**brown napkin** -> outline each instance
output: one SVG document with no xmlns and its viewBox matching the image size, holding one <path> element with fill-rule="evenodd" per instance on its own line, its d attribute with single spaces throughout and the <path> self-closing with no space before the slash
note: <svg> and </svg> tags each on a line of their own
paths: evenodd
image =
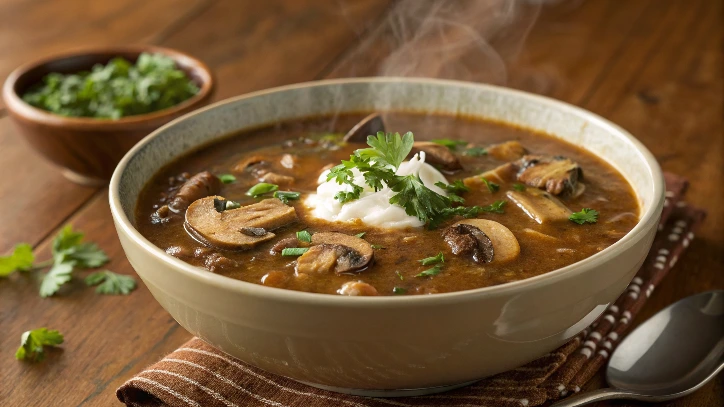
<svg viewBox="0 0 724 407">
<path fill-rule="evenodd" d="M 128 406 L 140 407 L 153 406 L 193 407 L 205 406 L 294 406 L 307 407 L 326 406 L 341 407 L 470 406 L 531 407 L 579 391 L 602 366 L 630 326 L 631 322 L 658 284 L 673 266 L 693 239 L 695 230 L 705 217 L 705 212 L 687 205 L 682 200 L 688 184 L 683 178 L 666 173 L 666 201 L 658 233 L 648 257 L 640 270 L 627 289 L 593 325 L 558 349 L 524 366 L 491 377 L 464 388 L 437 395 L 388 399 L 375 399 L 338 394 L 310 387 L 285 378 L 268 373 L 235 359 L 217 350 L 200 339 L 194 338 L 172 353 L 128 381 L 117 390 L 117 397 Z"/>
</svg>

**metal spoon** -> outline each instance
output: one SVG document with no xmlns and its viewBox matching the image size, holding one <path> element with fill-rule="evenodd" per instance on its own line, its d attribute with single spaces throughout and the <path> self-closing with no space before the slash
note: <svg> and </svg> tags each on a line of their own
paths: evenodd
<svg viewBox="0 0 724 407">
<path fill-rule="evenodd" d="M 606 371 L 606 380 L 611 387 L 574 395 L 550 407 L 571 407 L 609 399 L 626 399 L 650 402 L 661 402 L 685 396 L 697 390 L 714 377 L 724 368 L 724 291 L 718 290 L 699 294 L 685 298 L 667 307 L 642 324 L 624 339 L 612 355 Z"/>
</svg>

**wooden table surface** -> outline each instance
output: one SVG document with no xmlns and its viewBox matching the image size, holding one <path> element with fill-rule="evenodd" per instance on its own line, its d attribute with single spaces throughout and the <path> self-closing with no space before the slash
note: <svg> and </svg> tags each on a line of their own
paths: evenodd
<svg viewBox="0 0 724 407">
<path fill-rule="evenodd" d="M 688 252 L 650 299 L 638 320 L 645 319 L 670 303 L 691 294 L 724 287 L 724 227 L 722 181 L 723 155 L 722 0 L 573 0 L 545 6 L 518 55 L 503 55 L 508 71 L 507 85 L 560 99 L 600 114 L 632 132 L 655 154 L 664 169 L 688 176 L 692 183 L 686 200 L 709 210 L 709 217 Z M 218 83 L 217 100 L 263 88 L 330 77 L 373 75 L 379 72 L 381 43 L 391 34 L 383 22 L 407 3 L 391 0 L 286 0 L 136 0 L 114 1 L 74 0 L 3 0 L 0 6 L 0 79 L 21 63 L 39 56 L 80 46 L 106 44 L 151 43 L 186 51 L 206 62 L 216 72 Z M 0 406 L 81 406 L 118 405 L 114 389 L 141 370 L 191 337 L 160 307 L 143 285 L 129 296 L 98 296 L 77 278 L 53 298 L 39 298 L 37 279 L 27 275 L 15 275 L 0 282 Z M 134 275 L 121 249 L 109 212 L 107 190 L 72 185 L 21 140 L 0 104 L 0 254 L 9 251 L 18 241 L 32 244 L 41 258 L 48 256 L 51 238 L 65 224 L 71 223 L 107 251 L 111 259 L 109 270 Z M 23 331 L 43 326 L 61 330 L 67 341 L 41 364 L 18 363 L 13 357 Z M 667 406 L 724 406 L 724 374 L 695 393 Z M 588 388 L 602 387 L 604 378 L 600 374 Z"/>
</svg>

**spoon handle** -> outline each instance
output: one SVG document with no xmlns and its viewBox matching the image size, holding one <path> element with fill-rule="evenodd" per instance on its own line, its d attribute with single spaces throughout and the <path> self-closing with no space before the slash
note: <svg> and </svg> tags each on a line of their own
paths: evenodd
<svg viewBox="0 0 724 407">
<path fill-rule="evenodd" d="M 588 404 L 597 401 L 613 399 L 629 399 L 635 394 L 628 391 L 624 391 L 610 388 L 602 388 L 594 391 L 576 394 L 563 400 L 553 404 L 549 407 L 573 407 Z"/>
</svg>

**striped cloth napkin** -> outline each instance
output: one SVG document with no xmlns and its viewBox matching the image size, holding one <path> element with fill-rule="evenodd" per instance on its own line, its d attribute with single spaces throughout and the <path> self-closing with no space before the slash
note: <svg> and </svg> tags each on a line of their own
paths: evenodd
<svg viewBox="0 0 724 407">
<path fill-rule="evenodd" d="M 654 289 L 672 268 L 694 237 L 694 233 L 706 215 L 704 211 L 687 205 L 683 200 L 688 184 L 683 178 L 670 174 L 665 174 L 667 188 L 665 205 L 658 233 L 646 261 L 627 289 L 594 324 L 556 350 L 524 366 L 486 379 L 464 388 L 437 395 L 388 399 L 359 397 L 334 393 L 310 387 L 292 380 L 265 372 L 222 353 L 198 338 L 194 338 L 172 353 L 129 380 L 116 391 L 120 401 L 131 407 L 169 406 L 174 407 L 205 406 L 348 407 L 466 406 L 533 407 L 579 391 L 605 363 Z"/>
</svg>

